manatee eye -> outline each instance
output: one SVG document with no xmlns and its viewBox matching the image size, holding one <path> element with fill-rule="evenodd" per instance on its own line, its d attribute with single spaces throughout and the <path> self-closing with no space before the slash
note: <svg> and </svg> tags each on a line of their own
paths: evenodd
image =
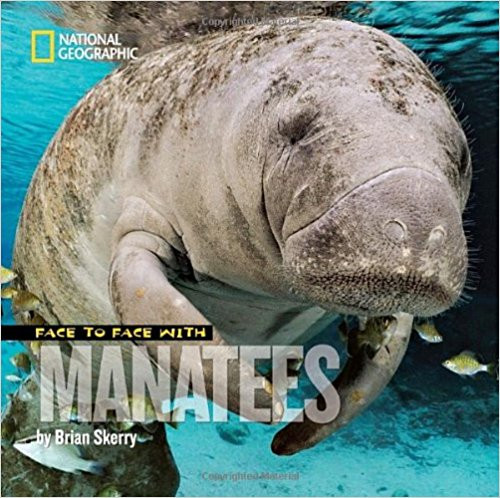
<svg viewBox="0 0 500 498">
<path fill-rule="evenodd" d="M 306 136 L 311 128 L 313 122 L 319 114 L 319 111 L 313 108 L 308 107 L 302 109 L 298 112 L 278 122 L 278 127 L 280 134 L 289 140 L 292 145 L 295 144 Z"/>
</svg>

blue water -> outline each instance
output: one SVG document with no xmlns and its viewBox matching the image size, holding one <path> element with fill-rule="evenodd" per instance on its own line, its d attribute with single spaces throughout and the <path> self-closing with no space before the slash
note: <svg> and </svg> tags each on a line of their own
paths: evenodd
<svg viewBox="0 0 500 498">
<path fill-rule="evenodd" d="M 390 385 L 370 409 L 347 428 L 314 449 L 292 457 L 275 457 L 268 448 L 276 428 L 249 424 L 249 435 L 237 446 L 222 439 L 213 424 L 197 424 L 191 419 L 178 430 L 169 432 L 169 440 L 182 476 L 180 495 L 290 495 L 364 496 L 368 495 L 453 496 L 498 496 L 498 386 L 492 378 L 462 379 L 439 367 L 443 359 L 465 348 L 477 351 L 489 362 L 498 356 L 498 232 L 498 5 L 494 2 L 373 2 L 359 20 L 391 32 L 420 54 L 438 75 L 442 84 L 450 86 L 456 107 L 465 123 L 472 143 L 475 174 L 471 199 L 465 218 L 474 222 L 471 227 L 472 246 L 479 249 L 479 260 L 474 263 L 477 290 L 471 293 L 470 303 L 438 317 L 437 324 L 446 339 L 443 344 L 428 346 L 414 337 L 402 366 Z M 57 29 L 34 8 L 47 5 L 28 3 L 8 3 L 2 8 L 2 265 L 10 265 L 16 226 L 24 196 L 34 170 L 49 141 L 70 109 L 98 81 L 114 68 L 110 63 L 60 61 L 50 65 L 35 65 L 30 62 L 30 33 L 32 29 Z M 14 388 L 3 377 L 15 370 L 7 360 L 21 345 L 14 343 L 2 343 L 2 405 L 7 392 Z M 232 472 L 293 473 L 296 479 L 231 480 Z M 4 305 L 3 323 L 12 323 L 11 311 Z M 321 341 L 331 341 L 332 331 L 325 331 Z"/>
</svg>

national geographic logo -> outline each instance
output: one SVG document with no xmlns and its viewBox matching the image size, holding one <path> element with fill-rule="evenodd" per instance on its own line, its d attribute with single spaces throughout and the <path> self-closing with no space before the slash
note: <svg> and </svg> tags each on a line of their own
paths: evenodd
<svg viewBox="0 0 500 498">
<path fill-rule="evenodd" d="M 118 61 L 133 60 L 137 59 L 138 47 L 129 47 L 123 46 L 118 33 L 60 33 L 56 35 L 55 30 L 31 30 L 31 63 L 54 63 L 56 59 L 65 60 L 114 61 Z"/>
<path fill-rule="evenodd" d="M 52 30 L 33 30 L 31 33 L 31 63 L 53 63 L 55 56 L 55 32 Z"/>
</svg>

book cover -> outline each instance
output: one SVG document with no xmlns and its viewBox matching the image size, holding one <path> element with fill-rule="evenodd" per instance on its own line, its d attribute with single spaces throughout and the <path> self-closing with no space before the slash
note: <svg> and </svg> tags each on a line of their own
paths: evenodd
<svg viewBox="0 0 500 498">
<path fill-rule="evenodd" d="M 1 4 L 2 131 L 1 185 L 2 265 L 2 496 L 498 496 L 498 2 L 222 2 L 14 1 Z"/>
</svg>

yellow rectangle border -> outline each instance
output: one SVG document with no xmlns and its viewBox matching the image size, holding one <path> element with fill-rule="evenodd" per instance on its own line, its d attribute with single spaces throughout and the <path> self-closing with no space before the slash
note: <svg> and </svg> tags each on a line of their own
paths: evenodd
<svg viewBox="0 0 500 498">
<path fill-rule="evenodd" d="M 55 56 L 55 32 L 52 30 L 31 30 L 31 63 L 53 63 Z M 49 58 L 36 58 L 36 40 L 37 36 L 49 36 Z"/>
</svg>

